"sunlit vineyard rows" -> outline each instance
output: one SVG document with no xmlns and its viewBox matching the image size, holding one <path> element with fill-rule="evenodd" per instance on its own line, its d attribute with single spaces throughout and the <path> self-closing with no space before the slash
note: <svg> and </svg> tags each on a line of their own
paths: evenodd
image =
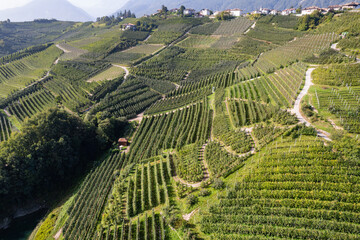
<svg viewBox="0 0 360 240">
<path fill-rule="evenodd" d="M 296 141 L 286 138 L 278 141 L 265 149 L 257 156 L 252 159 L 258 163 L 255 171 L 249 171 L 237 181 L 236 185 L 218 198 L 220 202 L 210 207 L 208 213 L 204 213 L 201 222 L 202 231 L 209 235 L 214 239 L 238 239 L 245 235 L 254 235 L 260 239 L 279 238 L 292 238 L 305 239 L 309 238 L 326 239 L 359 239 L 358 222 L 358 187 L 356 182 L 357 176 L 356 172 L 358 167 L 351 166 L 345 162 L 339 162 L 338 154 L 325 147 L 322 142 L 309 137 L 303 137 Z"/>
</svg>

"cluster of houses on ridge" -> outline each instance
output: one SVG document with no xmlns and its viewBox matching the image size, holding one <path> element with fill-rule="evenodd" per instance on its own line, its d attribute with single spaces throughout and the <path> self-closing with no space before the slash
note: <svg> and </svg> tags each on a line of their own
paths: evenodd
<svg viewBox="0 0 360 240">
<path fill-rule="evenodd" d="M 312 14 L 313 12 L 318 11 L 324 13 L 331 11 L 335 11 L 348 10 L 356 9 L 360 4 L 356 2 L 353 2 L 341 5 L 336 5 L 330 6 L 326 8 L 322 8 L 314 6 L 301 9 L 292 8 L 283 10 L 282 11 L 271 9 L 265 8 L 261 8 L 250 13 L 251 14 L 274 15 L 283 15 L 298 14 L 299 16 Z M 202 17 L 207 16 L 211 18 L 215 18 L 215 17 L 223 12 L 227 12 L 234 17 L 238 17 L 249 14 L 238 8 L 234 9 L 230 9 L 223 11 L 216 11 L 214 12 L 208 9 L 203 9 L 198 12 L 194 9 L 188 8 L 183 11 L 183 15 L 187 16 Z M 167 11 L 170 13 L 179 13 L 180 9 L 176 8 Z M 151 15 L 157 15 L 161 13 L 161 10 L 158 10 L 158 12 Z"/>
<path fill-rule="evenodd" d="M 262 8 L 259 10 L 253 11 L 252 14 L 261 14 L 270 15 L 268 14 L 275 15 L 284 15 L 297 14 L 300 16 L 312 14 L 313 12 L 317 11 L 325 14 L 331 11 L 335 11 L 350 10 L 356 9 L 360 4 L 356 2 L 352 2 L 347 4 L 339 5 L 333 5 L 326 8 L 322 8 L 315 6 L 313 6 L 301 9 L 292 8 L 281 11 Z"/>
<path fill-rule="evenodd" d="M 234 9 L 230 9 L 223 11 L 216 11 L 214 12 L 208 9 L 203 9 L 198 12 L 194 9 L 185 9 L 182 13 L 186 16 L 201 17 L 206 17 L 214 18 L 223 12 L 227 12 L 230 16 L 237 17 L 243 16 L 248 14 L 275 15 L 290 15 L 295 14 L 298 16 L 308 15 L 314 13 L 312 12 L 318 11 L 325 14 L 331 11 L 353 10 L 359 7 L 360 3 L 354 2 L 341 5 L 333 5 L 326 8 L 322 8 L 314 6 L 300 9 L 292 8 L 286 9 L 281 11 L 265 8 L 261 8 L 250 13 L 244 13 L 244 11 L 238 8 Z M 136 30 L 136 25 L 129 23 L 122 25 L 123 30 Z M 175 8 L 168 11 L 168 13 L 177 14 L 181 11 L 179 10 L 181 9 Z M 151 16 L 160 15 L 162 10 L 157 10 L 159 11 Z"/>
</svg>

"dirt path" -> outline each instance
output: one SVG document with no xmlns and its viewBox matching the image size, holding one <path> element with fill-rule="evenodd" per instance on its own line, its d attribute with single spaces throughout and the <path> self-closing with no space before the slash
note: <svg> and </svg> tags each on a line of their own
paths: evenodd
<svg viewBox="0 0 360 240">
<path fill-rule="evenodd" d="M 314 127 L 301 113 L 301 102 L 304 96 L 307 95 L 308 92 L 310 88 L 313 84 L 311 75 L 315 68 L 309 68 L 306 73 L 306 79 L 304 87 L 297 98 L 294 105 L 293 109 L 291 109 L 291 112 L 295 114 L 300 122 L 306 124 L 306 126 L 310 126 Z M 316 129 L 319 137 L 320 137 L 328 141 L 333 141 L 329 138 L 330 134 L 330 133 L 320 130 Z"/>
<path fill-rule="evenodd" d="M 201 182 L 193 183 L 186 182 L 186 181 L 182 179 L 179 176 L 178 177 L 176 172 L 174 176 L 173 175 L 173 179 L 177 182 L 179 182 L 185 185 L 190 186 L 194 188 L 198 188 L 200 187 L 202 182 L 206 182 L 210 177 L 210 173 L 209 170 L 208 165 L 205 159 L 204 152 L 207 145 L 207 143 L 203 145 L 200 150 L 200 156 L 199 156 L 202 161 L 203 165 L 203 172 L 204 176 Z"/>
<path fill-rule="evenodd" d="M 334 43 L 336 44 L 332 44 L 331 47 L 333 49 L 340 52 L 341 50 L 341 49 L 337 47 L 338 43 Z M 358 58 L 356 58 L 356 63 L 360 63 L 360 59 Z M 347 57 L 351 57 L 349 55 L 345 54 Z"/>
<path fill-rule="evenodd" d="M 6 108 L 4 109 L 3 110 L 8 117 L 11 117 L 11 115 Z"/>
<path fill-rule="evenodd" d="M 180 85 L 175 83 L 172 83 L 176 86 L 176 90 L 178 90 L 180 87 Z"/>
<path fill-rule="evenodd" d="M 43 81 L 48 77 L 50 76 L 51 69 L 47 71 L 45 75 L 46 76 L 44 76 L 38 80 L 32 83 L 19 91 L 19 92 L 29 88 L 38 83 Z M 59 58 L 58 58 L 54 61 L 53 65 L 54 65 L 58 64 L 59 60 Z"/>
<path fill-rule="evenodd" d="M 130 73 L 127 67 L 114 64 L 113 65 L 114 67 L 118 67 L 123 69 L 125 72 L 125 74 L 124 79 L 126 80 L 130 74 Z"/>
<path fill-rule="evenodd" d="M 142 42 L 147 42 L 150 38 L 152 35 L 150 33 L 149 36 Z"/>
<path fill-rule="evenodd" d="M 63 51 L 65 53 L 70 53 L 71 51 L 67 49 L 63 48 L 65 47 L 60 46 L 60 44 L 56 44 L 56 47 Z"/>
<path fill-rule="evenodd" d="M 229 153 L 233 155 L 235 155 L 240 158 L 245 157 L 249 155 L 255 154 L 256 152 L 256 151 L 255 147 L 252 147 L 249 152 L 244 153 L 240 154 L 237 154 L 232 151 L 230 146 L 223 145 L 223 143 L 220 144 L 224 146 L 222 147 Z"/>
<path fill-rule="evenodd" d="M 57 240 L 59 239 L 63 231 L 62 227 L 54 236 L 54 239 Z"/>
<path fill-rule="evenodd" d="M 339 130 L 344 130 L 344 128 L 336 125 L 336 124 L 333 120 L 329 118 L 328 120 L 333 127 L 334 129 Z"/>
<path fill-rule="evenodd" d="M 139 121 L 140 124 L 144 116 L 144 112 L 143 112 L 139 114 L 138 114 L 136 118 L 130 119 L 127 121 L 131 122 L 135 121 Z"/>
<path fill-rule="evenodd" d="M 193 215 L 197 213 L 199 210 L 199 208 L 196 209 L 191 212 L 192 213 L 186 214 L 182 216 L 185 221 L 189 221 Z"/>
<path fill-rule="evenodd" d="M 256 26 L 256 22 L 254 22 L 254 24 L 243 34 L 247 34 L 250 30 L 255 28 Z"/>
</svg>

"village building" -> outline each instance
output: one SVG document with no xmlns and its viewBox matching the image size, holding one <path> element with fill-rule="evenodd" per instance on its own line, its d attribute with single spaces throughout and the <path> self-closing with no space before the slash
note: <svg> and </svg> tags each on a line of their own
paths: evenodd
<svg viewBox="0 0 360 240">
<path fill-rule="evenodd" d="M 184 11 L 184 15 L 191 16 L 195 14 L 197 12 L 193 9 L 185 9 Z"/>
<path fill-rule="evenodd" d="M 291 9 L 286 9 L 281 12 L 281 15 L 285 15 L 296 14 L 296 9 L 294 8 L 289 8 Z"/>
<path fill-rule="evenodd" d="M 216 11 L 212 14 L 215 16 L 219 15 L 221 12 L 220 11 Z"/>
<path fill-rule="evenodd" d="M 304 15 L 309 15 L 315 12 L 316 11 L 317 11 L 321 12 L 321 8 L 314 6 L 313 6 L 306 8 L 302 9 L 302 10 L 301 14 Z"/>
<path fill-rule="evenodd" d="M 321 10 L 321 13 L 326 14 L 332 10 L 329 8 L 321 8 L 320 12 Z"/>
<path fill-rule="evenodd" d="M 264 8 L 260 8 L 260 10 L 261 14 L 265 14 L 266 15 L 270 14 L 271 10 L 272 9 Z"/>
<path fill-rule="evenodd" d="M 256 11 L 251 12 L 252 15 L 259 14 L 260 14 L 262 13 L 258 10 L 254 10 Z"/>
<path fill-rule="evenodd" d="M 342 9 L 342 5 L 331 5 L 333 6 L 329 6 L 328 8 L 335 11 L 341 11 Z"/>
<path fill-rule="evenodd" d="M 123 24 L 122 27 L 123 30 L 129 30 L 136 31 L 137 27 L 136 29 L 136 25 L 129 23 L 125 24 Z"/>
<path fill-rule="evenodd" d="M 280 11 L 276 10 L 271 10 L 270 14 L 273 15 L 277 15 L 281 13 Z"/>
<path fill-rule="evenodd" d="M 237 8 L 235 9 L 226 10 L 230 13 L 231 16 L 236 17 L 240 17 L 243 10 Z"/>
<path fill-rule="evenodd" d="M 203 9 L 200 11 L 200 15 L 205 16 L 210 16 L 211 15 L 211 11 L 208 9 Z"/>
<path fill-rule="evenodd" d="M 360 4 L 356 2 L 352 2 L 350 3 L 349 3 L 342 5 L 342 8 L 345 9 L 349 10 L 356 9 Z"/>
</svg>

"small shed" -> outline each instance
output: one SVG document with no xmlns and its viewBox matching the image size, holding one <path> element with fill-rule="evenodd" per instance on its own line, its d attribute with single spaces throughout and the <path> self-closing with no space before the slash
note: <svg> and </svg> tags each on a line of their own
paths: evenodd
<svg viewBox="0 0 360 240">
<path fill-rule="evenodd" d="M 125 138 L 119 138 L 118 142 L 119 146 L 128 146 L 129 144 L 128 140 Z"/>
<path fill-rule="evenodd" d="M 341 34 L 341 38 L 346 38 L 349 33 L 347 32 L 342 32 Z"/>
</svg>

